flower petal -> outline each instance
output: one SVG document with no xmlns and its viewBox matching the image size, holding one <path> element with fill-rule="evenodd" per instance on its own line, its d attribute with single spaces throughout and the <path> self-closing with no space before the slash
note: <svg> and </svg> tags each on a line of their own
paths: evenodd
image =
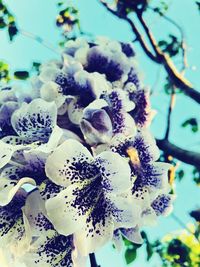
<svg viewBox="0 0 200 267">
<path fill-rule="evenodd" d="M 137 224 L 140 218 L 141 210 L 139 206 L 135 203 L 133 203 L 131 198 L 119 196 L 115 196 L 112 194 L 107 194 L 110 204 L 112 210 L 111 211 L 113 217 L 115 228 L 116 229 L 124 227 L 125 228 L 135 227 Z"/>
<path fill-rule="evenodd" d="M 55 149 L 53 153 L 48 157 L 45 168 L 47 176 L 55 183 L 59 185 L 67 186 L 74 183 L 84 182 L 94 177 L 95 173 L 95 168 L 91 164 L 93 159 L 90 153 L 82 144 L 75 140 L 70 139 L 65 141 L 65 142 Z"/>
<path fill-rule="evenodd" d="M 20 137 L 26 138 L 30 138 L 31 141 L 46 140 L 52 132 L 54 125 L 55 127 L 57 116 L 57 108 L 54 102 L 47 102 L 41 99 L 34 99 L 30 104 L 24 103 L 23 104 L 20 108 L 13 113 L 11 120 L 12 125 L 16 132 Z"/>
<path fill-rule="evenodd" d="M 95 162 L 97 165 L 101 173 L 103 179 L 102 184 L 105 190 L 109 192 L 119 193 L 123 192 L 127 190 L 131 187 L 131 173 L 129 165 L 127 161 L 119 155 L 119 154 L 107 151 L 104 151 L 95 158 Z"/>
<path fill-rule="evenodd" d="M 166 216 L 171 212 L 173 208 L 172 206 L 173 196 L 164 194 L 160 195 L 153 201 L 151 205 L 155 212 L 157 216 L 161 215 L 165 215 Z"/>
<path fill-rule="evenodd" d="M 123 235 L 124 236 L 130 241 L 136 244 L 141 244 L 143 243 L 143 239 L 142 237 L 138 226 L 134 227 L 136 228 L 122 229 L 121 230 L 121 231 Z"/>
<path fill-rule="evenodd" d="M 68 116 L 70 120 L 73 124 L 79 125 L 83 115 L 83 109 L 84 109 L 83 107 L 79 105 L 78 101 L 79 100 L 75 98 L 71 100 L 68 106 Z"/>
<path fill-rule="evenodd" d="M 23 207 L 25 202 L 26 192 L 22 189 L 20 189 L 14 197 L 10 203 L 5 206 L 1 206 L 0 209 L 0 246 L 3 247 L 9 244 L 13 243 L 18 242 L 24 238 L 25 232 L 25 227 L 23 218 L 22 207 Z"/>
<path fill-rule="evenodd" d="M 140 161 L 143 166 L 150 163 L 158 160 L 160 156 L 160 152 L 158 147 L 157 147 L 155 139 L 149 131 L 150 130 L 143 129 L 139 131 L 135 137 L 133 143 L 134 148 L 137 150 L 139 155 Z"/>
<path fill-rule="evenodd" d="M 49 141 L 48 139 L 47 143 L 41 144 L 36 145 L 35 147 L 31 149 L 26 151 L 26 153 L 31 153 L 32 151 L 36 151 L 48 154 L 49 153 L 53 151 L 57 146 L 63 134 L 63 130 L 59 127 L 56 125 L 53 129 L 53 130 L 50 136 L 49 137 Z"/>
<path fill-rule="evenodd" d="M 98 249 L 106 244 L 107 242 L 112 240 L 113 233 L 114 227 L 113 223 L 111 219 L 111 218 L 105 216 L 103 225 L 101 220 L 98 224 L 97 221 L 95 224 L 94 218 L 91 216 L 87 219 L 85 223 L 85 227 L 78 231 L 74 234 L 76 242 L 77 247 L 80 252 L 83 256 L 87 256 L 89 253 L 93 253 L 94 252 Z"/>
<path fill-rule="evenodd" d="M 45 205 L 46 205 L 47 214 L 49 219 L 52 223 L 57 231 L 61 234 L 66 235 L 66 236 L 71 234 L 78 230 L 79 230 L 82 225 L 83 216 L 80 216 L 79 211 L 76 207 L 76 194 L 74 194 L 74 190 L 78 189 L 75 185 L 71 185 L 66 189 L 62 191 L 55 197 L 47 200 Z"/>
<path fill-rule="evenodd" d="M 65 266 L 69 267 L 73 267 L 72 256 L 72 248 L 73 246 L 72 241 L 72 237 L 70 236 L 67 237 L 62 235 L 58 235 L 55 231 L 51 231 L 51 230 L 46 232 L 45 236 L 42 236 L 39 238 L 34 242 L 32 244 L 28 252 L 24 254 L 23 258 L 21 259 L 27 266 L 31 267 L 35 267 L 36 265 L 44 267 L 50 267 L 54 266 L 59 267 Z"/>
<path fill-rule="evenodd" d="M 40 194 L 43 200 L 46 201 L 46 200 L 54 197 L 64 189 L 65 189 L 64 187 L 54 184 L 53 182 L 48 179 L 47 179 L 43 181 L 38 188 L 40 192 Z"/>
<path fill-rule="evenodd" d="M 146 166 L 141 172 L 138 176 L 138 181 L 140 178 L 142 186 L 147 186 L 149 189 L 154 190 L 155 190 L 155 188 L 159 189 L 163 189 L 167 188 L 168 190 L 168 171 L 171 166 L 170 164 L 161 162 L 156 162 L 154 163 Z"/>
<path fill-rule="evenodd" d="M 34 180 L 28 177 L 25 177 L 19 180 L 19 181 L 1 177 L 0 180 L 0 205 L 3 206 L 7 205 L 13 198 L 14 196 L 22 185 L 30 183 L 30 184 L 35 185 L 36 185 Z"/>
<path fill-rule="evenodd" d="M 45 235 L 45 231 L 52 230 L 54 230 L 54 228 L 50 221 L 49 221 L 46 216 L 45 204 L 41 196 L 39 190 L 35 189 L 29 193 L 25 203 L 24 212 L 28 220 L 32 238 L 33 237 L 37 237 L 41 236 L 41 233 Z"/>
<path fill-rule="evenodd" d="M 0 140 L 0 168 L 4 167 L 10 160 L 11 159 L 13 154 L 15 150 L 16 149 L 12 146 L 8 144 L 7 144 Z"/>
</svg>

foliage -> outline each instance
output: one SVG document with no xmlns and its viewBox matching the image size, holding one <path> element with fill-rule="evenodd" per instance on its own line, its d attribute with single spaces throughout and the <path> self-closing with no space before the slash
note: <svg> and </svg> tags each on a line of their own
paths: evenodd
<svg viewBox="0 0 200 267">
<path fill-rule="evenodd" d="M 81 32 L 79 16 L 79 12 L 77 8 L 75 6 L 71 5 L 65 4 L 65 2 L 58 2 L 57 5 L 59 9 L 59 13 L 56 19 L 56 26 L 62 29 L 62 36 L 64 37 L 62 41 L 59 43 L 62 48 L 67 40 L 76 38 L 76 32 L 80 33 Z"/>
<path fill-rule="evenodd" d="M 189 228 L 190 232 L 187 230 L 183 230 L 173 234 L 170 234 L 164 237 L 162 241 L 162 245 L 157 251 L 161 257 L 162 260 L 164 265 L 162 266 L 177 267 L 187 266 L 190 267 L 198 267 L 200 263 L 200 246 L 199 229 L 196 238 L 194 234 L 195 232 L 195 228 L 196 230 L 200 227 L 197 225 L 190 225 Z"/>
<path fill-rule="evenodd" d="M 179 41 L 177 37 L 171 34 L 169 34 L 169 41 L 163 40 L 159 41 L 158 44 L 162 49 L 165 53 L 169 54 L 170 57 L 172 57 L 176 56 L 179 52 L 181 48 L 181 44 L 182 45 L 180 41 Z"/>
<path fill-rule="evenodd" d="M 11 12 L 9 11 L 7 7 L 3 2 L 4 1 L 0 0 L 0 29 L 6 29 L 8 32 L 9 37 L 10 41 L 13 41 L 14 38 L 18 32 L 18 30 L 15 19 Z"/>
<path fill-rule="evenodd" d="M 193 133 L 194 131 L 194 133 L 198 132 L 199 128 L 197 119 L 195 118 L 191 118 L 189 119 L 188 119 L 184 122 L 183 122 L 181 126 L 183 127 L 187 127 L 190 126 Z"/>
<path fill-rule="evenodd" d="M 7 83 L 9 82 L 11 78 L 10 77 L 9 68 L 8 64 L 2 61 L 0 61 L 0 81 Z"/>
</svg>

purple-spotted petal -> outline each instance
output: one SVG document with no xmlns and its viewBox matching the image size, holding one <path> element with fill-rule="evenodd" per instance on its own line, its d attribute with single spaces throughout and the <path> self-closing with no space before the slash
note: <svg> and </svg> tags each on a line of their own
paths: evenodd
<svg viewBox="0 0 200 267">
<path fill-rule="evenodd" d="M 0 140 L 0 168 L 4 167 L 7 163 L 11 160 L 12 156 L 16 149 L 16 147 L 14 147 Z"/>
<path fill-rule="evenodd" d="M 75 99 L 75 98 L 71 100 L 68 106 L 68 116 L 70 120 L 73 124 L 79 125 L 83 115 L 83 109 L 85 109 L 81 106 L 80 105 L 78 99 Z"/>
<path fill-rule="evenodd" d="M 137 244 L 141 244 L 143 243 L 143 239 L 142 237 L 138 226 L 135 226 L 137 227 L 126 229 L 121 229 L 121 231 L 124 237 L 130 241 Z"/>
<path fill-rule="evenodd" d="M 57 185 L 48 179 L 47 179 L 43 181 L 38 188 L 40 192 L 40 194 L 43 200 L 45 201 L 49 199 L 54 197 L 64 189 L 66 189 L 62 186 Z"/>
<path fill-rule="evenodd" d="M 46 168 L 45 166 L 47 176 L 55 183 L 59 185 L 67 186 L 74 183 L 86 182 L 91 179 L 96 175 L 96 168 L 92 163 L 93 159 L 90 153 L 82 144 L 75 140 L 70 139 L 65 141 L 65 142 L 55 149 L 53 153 L 49 156 L 46 163 Z"/>
<path fill-rule="evenodd" d="M 78 249 L 83 256 L 87 256 L 90 253 L 97 251 L 97 250 L 108 242 L 112 240 L 113 233 L 114 229 L 114 226 L 112 220 L 104 214 L 104 217 L 99 222 L 95 220 L 95 218 L 94 214 L 88 217 L 84 225 L 86 226 L 81 229 L 81 230 L 76 232 L 75 235 L 76 244 Z M 97 211 L 94 212 L 97 213 Z"/>
<path fill-rule="evenodd" d="M 171 212 L 173 207 L 172 208 L 173 196 L 164 194 L 162 194 L 160 195 L 152 202 L 151 206 L 154 210 L 157 216 L 161 215 L 165 215 L 166 216 Z"/>
<path fill-rule="evenodd" d="M 107 195 L 108 198 L 111 206 L 112 206 L 112 215 L 114 223 L 115 229 L 121 228 L 122 227 L 126 228 L 135 227 L 137 224 L 140 218 L 141 210 L 137 203 L 132 202 L 132 199 L 130 198 L 119 196 Z"/>
<path fill-rule="evenodd" d="M 23 105 L 17 110 L 13 113 L 11 120 L 12 125 L 18 135 L 21 137 L 30 139 L 30 141 L 47 140 L 52 132 L 53 129 L 56 124 L 57 114 L 57 108 L 54 102 L 47 102 L 41 99 L 35 99 L 29 104 L 23 103 Z"/>
<path fill-rule="evenodd" d="M 70 236 L 67 237 L 62 235 L 58 235 L 55 231 L 47 231 L 44 238 L 44 236 L 42 236 L 35 241 L 21 259 L 21 261 L 25 263 L 27 267 L 28 266 L 31 267 L 35 267 L 36 265 L 44 267 L 50 267 L 54 266 L 63 267 L 61 266 L 73 267 L 72 254 L 73 243 L 72 242 L 72 237 Z"/>
<path fill-rule="evenodd" d="M 35 181 L 32 179 L 28 177 L 25 177 L 21 179 L 18 181 L 14 179 L 12 179 L 12 180 L 5 177 L 5 179 L 3 173 L 5 173 L 5 171 L 1 174 L 0 181 L 0 205 L 3 206 L 7 205 L 13 198 L 14 196 L 17 192 L 22 186 L 22 185 L 26 184 L 30 184 L 35 185 Z"/>
<path fill-rule="evenodd" d="M 31 153 L 35 151 L 36 152 L 48 154 L 52 152 L 58 145 L 61 138 L 63 134 L 63 130 L 59 127 L 56 125 L 53 129 L 51 135 L 50 134 L 49 138 L 46 143 L 41 143 L 43 144 L 38 143 L 38 145 L 36 142 L 35 146 L 33 143 L 33 147 L 29 146 L 30 148 L 30 150 L 27 150 L 26 153 Z"/>
<path fill-rule="evenodd" d="M 22 209 L 25 203 L 26 193 L 23 189 L 20 189 L 15 195 L 10 202 L 10 203 L 4 206 L 0 206 L 0 246 L 3 247 L 7 245 L 12 243 L 17 245 L 19 242 L 23 242 L 26 237 L 26 227 L 24 222 L 24 218 L 23 214 Z"/>
<path fill-rule="evenodd" d="M 98 155 L 95 159 L 96 164 L 98 167 L 100 171 L 102 179 L 102 185 L 104 189 L 108 192 L 119 193 L 121 193 L 131 188 L 131 174 L 129 165 L 127 161 L 118 154 L 113 152 L 105 151 Z"/>
<path fill-rule="evenodd" d="M 45 204 L 40 194 L 39 190 L 35 189 L 36 190 L 31 191 L 28 196 L 25 203 L 24 212 L 28 220 L 29 224 L 29 226 L 32 237 L 38 237 L 42 235 L 40 234 L 45 234 L 45 231 L 52 230 L 54 230 L 54 228 L 50 221 L 47 218 L 47 216 L 45 208 Z"/>
<path fill-rule="evenodd" d="M 168 171 L 171 166 L 170 164 L 161 162 L 156 162 L 154 163 L 146 166 L 145 169 L 142 170 L 137 179 L 141 182 L 141 185 L 146 186 L 150 189 L 153 190 L 157 188 L 158 189 L 164 189 L 167 187 L 168 189 Z"/>
<path fill-rule="evenodd" d="M 55 197 L 47 200 L 45 204 L 49 220 L 51 221 L 55 228 L 59 233 L 67 236 L 75 232 L 81 228 L 83 224 L 83 218 L 84 216 L 81 210 L 79 210 L 80 206 L 76 198 L 76 194 L 77 188 L 75 185 L 69 185 L 68 188 L 62 191 Z"/>
<path fill-rule="evenodd" d="M 155 161 L 159 159 L 160 154 L 159 149 L 156 144 L 155 138 L 152 135 L 148 130 L 143 129 L 139 131 L 135 137 L 133 142 L 133 146 L 138 152 L 141 164 L 144 165 Z"/>
</svg>

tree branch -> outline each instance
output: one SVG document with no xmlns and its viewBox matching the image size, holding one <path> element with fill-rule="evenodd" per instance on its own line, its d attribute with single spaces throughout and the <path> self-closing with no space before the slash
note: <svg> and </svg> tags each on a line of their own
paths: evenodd
<svg viewBox="0 0 200 267">
<path fill-rule="evenodd" d="M 167 140 L 163 139 L 164 140 L 157 139 L 157 144 L 160 149 L 170 155 L 179 160 L 183 162 L 194 166 L 198 169 L 200 169 L 200 153 L 194 152 L 184 149 L 181 148 L 171 143 Z"/>
<path fill-rule="evenodd" d="M 148 46 L 143 37 L 140 33 L 137 28 L 132 21 L 128 17 L 124 16 L 121 15 L 116 12 L 118 11 L 116 11 L 110 7 L 109 6 L 105 1 L 101 0 L 100 1 L 106 9 L 114 15 L 128 22 L 128 23 L 131 27 L 132 30 L 135 34 L 137 39 L 140 43 L 143 49 L 148 56 L 151 60 L 157 62 L 157 58 L 151 51 Z"/>
<path fill-rule="evenodd" d="M 22 29 L 18 29 L 19 33 L 24 36 L 33 40 L 34 40 L 50 50 L 56 54 L 60 56 L 60 54 L 61 54 L 59 50 L 57 49 L 51 44 L 46 41 L 40 37 L 30 32 L 26 31 Z"/>
<path fill-rule="evenodd" d="M 163 65 L 165 69 L 168 74 L 171 81 L 177 88 L 181 88 L 184 93 L 195 101 L 200 104 L 200 92 L 199 92 L 193 88 L 192 84 L 185 78 L 184 78 L 183 74 L 179 72 L 170 57 L 160 49 L 152 33 L 143 18 L 141 13 L 139 12 L 136 13 L 140 22 L 143 27 L 152 46 L 156 54 L 158 59 L 156 62 Z"/>
<path fill-rule="evenodd" d="M 159 10 L 160 9 L 150 7 L 149 5 L 148 8 L 149 9 L 158 14 L 167 21 L 171 23 L 173 25 L 179 30 L 181 37 L 181 46 L 182 52 L 183 66 L 181 71 L 184 72 L 187 67 L 188 67 L 187 56 L 187 47 L 185 37 L 185 33 L 181 26 L 172 19 L 164 14 L 164 13 Z"/>
<path fill-rule="evenodd" d="M 132 30 L 136 36 L 138 41 L 140 42 L 141 46 L 148 57 L 153 61 L 159 64 L 162 64 L 167 72 L 170 79 L 174 86 L 181 89 L 186 95 L 195 101 L 199 104 L 200 104 L 200 92 L 197 91 L 188 80 L 184 77 L 182 73 L 179 72 L 171 59 L 168 55 L 161 51 L 152 33 L 143 18 L 141 14 L 137 14 L 140 16 L 138 18 L 145 31 L 149 41 L 151 44 L 155 53 L 155 55 L 152 53 L 140 32 L 131 19 L 126 16 L 120 14 L 109 6 L 104 0 L 100 0 L 100 1 L 104 6 L 110 12 L 114 15 L 128 22 L 131 27 Z"/>
</svg>

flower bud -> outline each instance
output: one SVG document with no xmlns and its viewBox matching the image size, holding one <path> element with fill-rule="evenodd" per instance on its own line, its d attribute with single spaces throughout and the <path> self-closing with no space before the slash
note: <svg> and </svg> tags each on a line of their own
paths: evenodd
<svg viewBox="0 0 200 267">
<path fill-rule="evenodd" d="M 103 109 L 87 109 L 83 116 L 83 118 L 81 121 L 81 129 L 84 135 L 87 142 L 91 145 L 95 145 L 101 143 L 107 143 L 111 139 L 113 130 L 112 127 L 112 123 L 110 118 L 106 111 Z"/>
</svg>

